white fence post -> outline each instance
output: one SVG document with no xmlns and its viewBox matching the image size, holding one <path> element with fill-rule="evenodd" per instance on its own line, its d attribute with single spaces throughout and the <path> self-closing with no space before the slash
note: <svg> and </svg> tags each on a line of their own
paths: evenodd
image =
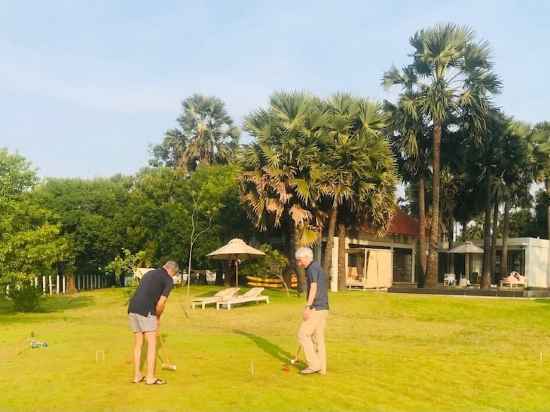
<svg viewBox="0 0 550 412">
<path fill-rule="evenodd" d="M 44 276 L 42 276 L 42 286 L 43 294 L 46 294 L 46 277 Z"/>
<path fill-rule="evenodd" d="M 52 276 L 50 274 L 48 277 L 49 293 L 49 295 L 52 295 L 53 293 Z"/>
<path fill-rule="evenodd" d="M 60 278 L 59 273 L 56 278 L 56 293 L 59 294 L 60 292 Z"/>
<path fill-rule="evenodd" d="M 66 294 L 66 277 L 64 274 L 62 277 L 62 293 L 65 294 Z"/>
</svg>

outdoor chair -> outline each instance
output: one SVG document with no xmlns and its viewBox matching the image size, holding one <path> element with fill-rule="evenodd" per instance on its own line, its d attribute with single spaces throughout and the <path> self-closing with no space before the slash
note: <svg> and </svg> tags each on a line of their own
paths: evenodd
<svg viewBox="0 0 550 412">
<path fill-rule="evenodd" d="M 215 295 L 207 297 L 202 297 L 196 298 L 192 300 L 192 309 L 199 305 L 204 309 L 209 304 L 214 304 L 224 299 L 229 299 L 235 296 L 239 292 L 239 288 L 234 287 L 232 288 L 228 288 L 218 291 Z"/>
<path fill-rule="evenodd" d="M 518 287 L 525 287 L 526 285 L 526 277 L 521 275 L 517 272 L 511 272 L 508 276 L 500 280 L 500 287 L 505 287 L 507 286 L 511 288 Z"/>
<path fill-rule="evenodd" d="M 262 287 L 254 287 L 247 292 L 243 294 L 238 296 L 234 296 L 220 300 L 221 301 L 216 302 L 216 306 L 217 310 L 225 306 L 229 311 L 231 308 L 231 306 L 250 302 L 254 302 L 258 303 L 263 301 L 269 304 L 269 297 L 261 294 L 265 288 Z"/>
<path fill-rule="evenodd" d="M 443 284 L 448 287 L 451 286 L 456 286 L 456 277 L 454 273 L 448 273 L 444 275 L 444 279 Z"/>
</svg>

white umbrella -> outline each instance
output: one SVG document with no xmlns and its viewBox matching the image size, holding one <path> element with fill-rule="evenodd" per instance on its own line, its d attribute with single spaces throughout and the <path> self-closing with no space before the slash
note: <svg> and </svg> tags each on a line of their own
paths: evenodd
<svg viewBox="0 0 550 412">
<path fill-rule="evenodd" d="M 464 243 L 453 248 L 448 251 L 448 253 L 461 254 L 465 254 L 465 275 L 469 280 L 469 258 L 471 254 L 483 254 L 485 250 L 475 245 L 471 242 L 468 241 Z"/>
<path fill-rule="evenodd" d="M 464 243 L 453 248 L 448 251 L 448 253 L 465 254 L 483 254 L 484 250 L 481 248 L 475 245 L 471 242 L 468 241 Z"/>
<path fill-rule="evenodd" d="M 265 256 L 265 253 L 248 245 L 241 239 L 236 238 L 231 240 L 224 246 L 208 254 L 207 256 L 214 259 L 223 260 L 234 260 L 236 268 L 236 284 L 238 287 L 238 272 L 239 260 L 244 260 L 259 256 Z"/>
</svg>

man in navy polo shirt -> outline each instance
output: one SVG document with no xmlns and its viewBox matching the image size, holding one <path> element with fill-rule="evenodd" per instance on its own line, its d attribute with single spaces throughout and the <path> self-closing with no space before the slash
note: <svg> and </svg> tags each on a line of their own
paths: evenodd
<svg viewBox="0 0 550 412">
<path fill-rule="evenodd" d="M 308 367 L 300 372 L 305 375 L 317 373 L 326 374 L 326 357 L 325 340 L 324 336 L 329 307 L 328 302 L 328 295 L 326 275 L 318 262 L 313 260 L 313 253 L 310 248 L 304 247 L 298 249 L 295 254 L 296 261 L 298 266 L 306 269 L 307 283 L 307 304 L 303 313 L 303 320 L 298 333 L 298 338 L 303 349 L 307 361 Z"/>
<path fill-rule="evenodd" d="M 178 264 L 173 261 L 168 261 L 162 268 L 149 271 L 142 278 L 139 286 L 129 303 L 128 312 L 130 327 L 135 336 L 134 353 L 134 383 L 142 382 L 145 378 L 146 384 L 155 385 L 166 384 L 165 380 L 155 378 L 156 343 L 159 324 L 161 316 L 165 308 L 167 299 L 173 286 L 173 277 L 178 273 Z M 148 349 L 147 354 L 147 374 L 143 375 L 140 368 L 142 347 L 144 338 L 147 342 Z"/>
</svg>

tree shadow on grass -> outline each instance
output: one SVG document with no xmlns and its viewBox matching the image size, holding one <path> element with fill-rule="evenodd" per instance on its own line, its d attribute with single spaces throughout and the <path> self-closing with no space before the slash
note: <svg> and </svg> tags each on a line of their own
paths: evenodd
<svg viewBox="0 0 550 412">
<path fill-rule="evenodd" d="M 13 304 L 9 299 L 0 299 L 0 323 L 20 323 L 41 321 L 43 319 L 41 315 L 45 314 L 49 314 L 91 306 L 94 304 L 94 298 L 91 296 L 56 296 L 43 298 L 39 310 L 35 312 L 30 312 L 24 313 L 15 311 Z"/>
<path fill-rule="evenodd" d="M 240 330 L 232 330 L 236 334 L 241 335 L 246 337 L 253 341 L 258 347 L 271 356 L 280 361 L 296 368 L 299 369 L 300 365 L 296 364 L 290 365 L 290 360 L 293 359 L 294 356 L 280 347 L 266 339 L 260 336 L 255 335 L 251 333 Z"/>
<path fill-rule="evenodd" d="M 48 313 L 57 312 L 75 309 L 92 306 L 95 302 L 94 297 L 89 295 L 68 295 L 66 296 L 50 297 L 46 299 L 42 305 L 42 313 Z"/>
</svg>

